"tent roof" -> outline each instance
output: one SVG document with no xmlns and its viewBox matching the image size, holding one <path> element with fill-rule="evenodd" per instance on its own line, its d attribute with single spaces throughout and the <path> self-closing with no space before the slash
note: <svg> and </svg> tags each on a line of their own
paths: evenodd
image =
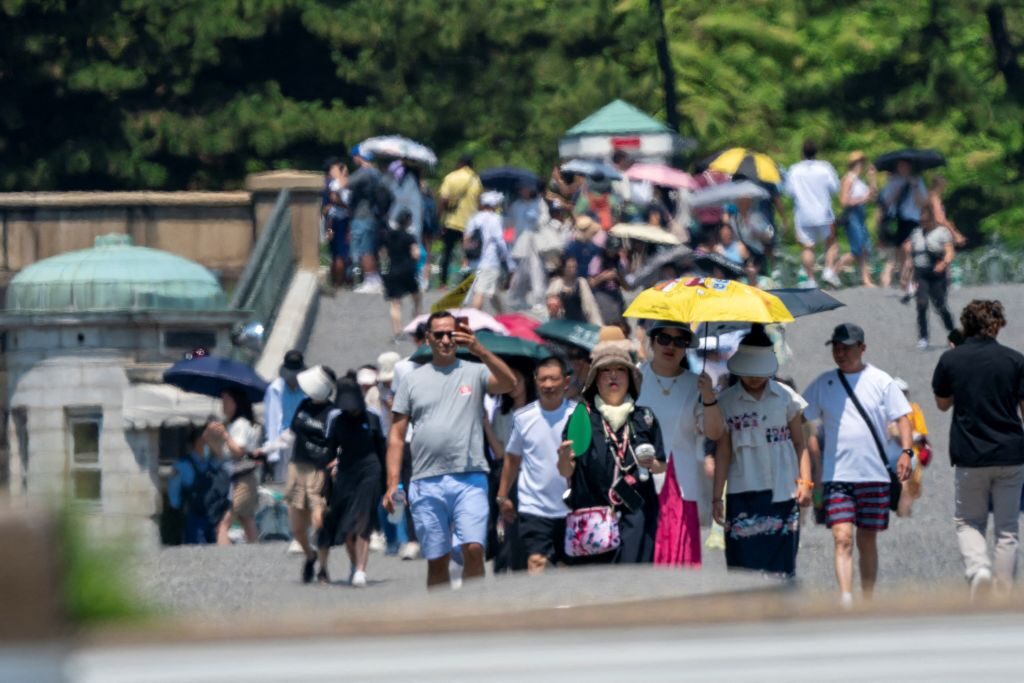
<svg viewBox="0 0 1024 683">
<path fill-rule="evenodd" d="M 575 125 L 566 132 L 566 136 L 643 134 L 644 133 L 674 133 L 667 125 L 653 118 L 627 102 L 617 99 L 598 110 Z"/>
</svg>

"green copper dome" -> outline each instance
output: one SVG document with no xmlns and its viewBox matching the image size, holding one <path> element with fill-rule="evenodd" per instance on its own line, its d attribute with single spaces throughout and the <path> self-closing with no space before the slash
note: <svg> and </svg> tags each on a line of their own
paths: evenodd
<svg viewBox="0 0 1024 683">
<path fill-rule="evenodd" d="M 225 310 L 227 306 L 225 294 L 214 275 L 203 266 L 171 253 L 151 248 L 133 246 L 129 235 L 110 234 L 97 237 L 93 248 L 64 253 L 38 262 L 26 268 L 13 278 L 6 293 L 6 312 L 41 313 L 151 311 Z"/>
</svg>

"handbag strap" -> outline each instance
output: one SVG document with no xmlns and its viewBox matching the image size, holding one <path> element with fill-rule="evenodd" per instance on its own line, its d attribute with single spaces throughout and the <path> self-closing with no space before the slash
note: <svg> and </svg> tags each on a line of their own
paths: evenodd
<svg viewBox="0 0 1024 683">
<path fill-rule="evenodd" d="M 891 470 L 888 459 L 885 454 L 884 447 L 876 431 L 863 406 L 852 389 L 847 379 L 841 370 L 837 370 L 837 374 L 847 394 L 867 426 L 875 443 L 878 453 L 886 470 L 891 472 Z"/>
</svg>

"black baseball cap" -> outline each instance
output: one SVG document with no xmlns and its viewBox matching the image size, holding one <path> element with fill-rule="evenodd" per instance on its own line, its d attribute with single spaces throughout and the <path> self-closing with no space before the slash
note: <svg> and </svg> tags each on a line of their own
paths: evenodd
<svg viewBox="0 0 1024 683">
<path fill-rule="evenodd" d="M 864 343 L 865 339 L 865 335 L 863 329 L 858 325 L 851 323 L 844 323 L 835 327 L 831 338 L 826 342 L 826 346 L 840 343 L 849 346 Z"/>
<path fill-rule="evenodd" d="M 287 370 L 298 371 L 304 370 L 306 368 L 302 352 L 293 349 L 287 352 L 284 357 L 283 368 Z"/>
</svg>

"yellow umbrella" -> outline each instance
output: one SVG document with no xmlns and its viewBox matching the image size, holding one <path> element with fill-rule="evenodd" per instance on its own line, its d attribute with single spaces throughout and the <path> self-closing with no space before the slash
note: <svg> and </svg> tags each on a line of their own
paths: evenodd
<svg viewBox="0 0 1024 683">
<path fill-rule="evenodd" d="M 781 184 L 781 174 L 777 164 L 768 155 L 745 148 L 735 147 L 720 153 L 707 164 L 708 169 L 734 175 L 741 175 L 751 180 L 774 184 Z"/>
<path fill-rule="evenodd" d="M 784 323 L 793 321 L 794 317 L 779 298 L 762 290 L 734 281 L 705 278 L 679 278 L 661 283 L 640 293 L 623 314 L 627 317 L 672 321 L 685 323 L 700 322 L 721 322 Z"/>
</svg>

